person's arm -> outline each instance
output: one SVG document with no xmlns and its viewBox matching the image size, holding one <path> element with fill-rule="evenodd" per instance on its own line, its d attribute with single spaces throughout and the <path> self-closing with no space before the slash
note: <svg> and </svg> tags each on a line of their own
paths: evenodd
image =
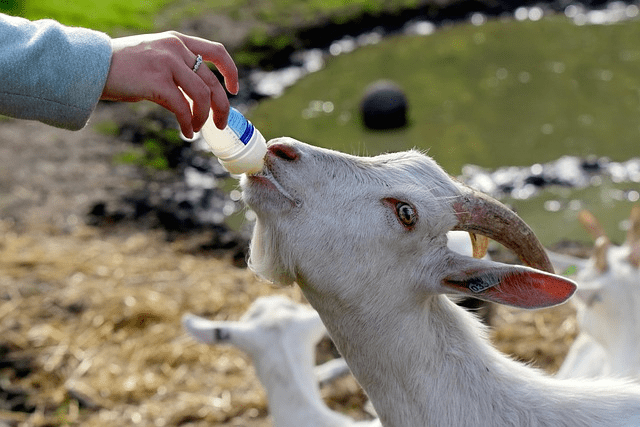
<svg viewBox="0 0 640 427">
<path fill-rule="evenodd" d="M 23 119 L 37 120 L 53 126 L 74 130 L 81 129 L 87 122 L 101 96 L 109 70 L 112 51 L 110 38 L 106 34 L 82 28 L 70 28 L 50 20 L 32 21 L 0 14 L 0 114 Z"/>
<path fill-rule="evenodd" d="M 210 69 L 204 65 L 193 71 L 197 55 L 201 55 L 203 60 L 213 62 L 224 77 L 226 88 L 235 95 L 238 91 L 238 73 L 234 62 L 222 44 L 173 32 L 150 34 L 110 39 L 106 34 L 82 28 L 69 28 L 51 20 L 31 21 L 0 14 L 0 114 L 18 118 L 37 120 L 55 126 L 75 130 L 82 128 L 87 122 L 99 99 L 122 101 L 150 100 L 166 108 L 175 114 L 184 135 L 190 137 L 203 126 L 212 109 L 216 127 L 225 128 L 229 111 L 229 103 L 225 90 Z M 193 99 L 193 112 L 183 93 Z"/>
</svg>

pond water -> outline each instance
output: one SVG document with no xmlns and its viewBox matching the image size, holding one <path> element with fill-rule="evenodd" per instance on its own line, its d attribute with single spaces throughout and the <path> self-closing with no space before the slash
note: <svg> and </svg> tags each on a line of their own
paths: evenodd
<svg viewBox="0 0 640 427">
<path fill-rule="evenodd" d="M 536 164 L 526 167 L 505 167 L 489 170 L 470 165 L 465 166 L 460 178 L 469 185 L 501 200 L 515 210 L 532 227 L 544 245 L 550 246 L 568 240 L 586 243 L 590 242 L 590 235 L 579 225 L 578 214 L 584 209 L 589 210 L 599 219 L 608 235 L 613 241 L 619 243 L 623 242 L 629 225 L 628 220 L 632 205 L 640 202 L 640 156 L 621 162 L 613 162 L 606 158 L 594 158 L 584 159 L 572 156 L 564 156 L 558 160 L 544 164 Z"/>
</svg>

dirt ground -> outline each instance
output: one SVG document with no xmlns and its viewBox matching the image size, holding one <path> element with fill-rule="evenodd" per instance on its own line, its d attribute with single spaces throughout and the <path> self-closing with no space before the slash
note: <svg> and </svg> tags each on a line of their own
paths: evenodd
<svg viewBox="0 0 640 427">
<path fill-rule="evenodd" d="M 185 336 L 179 320 L 187 311 L 214 319 L 237 319 L 259 295 L 279 293 L 304 302 L 297 287 L 281 288 L 258 280 L 250 271 L 234 267 L 230 259 L 198 251 L 191 235 L 168 240 L 163 231 L 142 229 L 131 225 L 98 228 L 85 225 L 87 212 L 96 202 L 114 200 L 143 185 L 144 177 L 134 166 L 114 165 L 111 157 L 129 146 L 127 142 L 97 133 L 91 125 L 81 132 L 69 132 L 30 122 L 0 120 L 0 395 L 0 425 L 19 426 L 234 426 L 261 427 L 270 425 L 265 395 L 246 356 L 232 347 L 206 347 Z M 498 307 L 492 313 L 493 338 L 500 349 L 553 373 L 559 366 L 576 333 L 575 313 L 569 304 L 555 309 L 525 312 Z M 362 417 L 363 393 L 351 377 L 321 390 L 331 407 L 357 417 Z M 95 124 L 113 117 L 113 106 L 100 106 L 91 123 Z"/>
</svg>

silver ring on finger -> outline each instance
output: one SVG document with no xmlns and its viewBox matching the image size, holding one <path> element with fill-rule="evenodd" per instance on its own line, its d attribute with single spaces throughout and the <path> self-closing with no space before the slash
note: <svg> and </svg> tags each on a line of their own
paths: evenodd
<svg viewBox="0 0 640 427">
<path fill-rule="evenodd" d="M 203 62 L 203 58 L 202 55 L 198 54 L 196 58 L 196 60 L 195 64 L 192 69 L 193 72 L 196 73 Z"/>
</svg>

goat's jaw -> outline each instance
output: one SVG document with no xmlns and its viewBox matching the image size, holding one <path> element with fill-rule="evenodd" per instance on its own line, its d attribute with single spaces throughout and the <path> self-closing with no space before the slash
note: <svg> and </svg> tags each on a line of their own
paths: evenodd
<svg viewBox="0 0 640 427">
<path fill-rule="evenodd" d="M 280 184 L 270 169 L 267 161 L 265 167 L 260 173 L 243 177 L 242 185 L 243 189 L 243 196 L 248 206 L 262 206 L 265 200 L 270 203 L 273 199 L 272 194 L 276 192 L 294 206 L 298 206 L 302 203 L 290 194 L 291 193 Z"/>
</svg>

